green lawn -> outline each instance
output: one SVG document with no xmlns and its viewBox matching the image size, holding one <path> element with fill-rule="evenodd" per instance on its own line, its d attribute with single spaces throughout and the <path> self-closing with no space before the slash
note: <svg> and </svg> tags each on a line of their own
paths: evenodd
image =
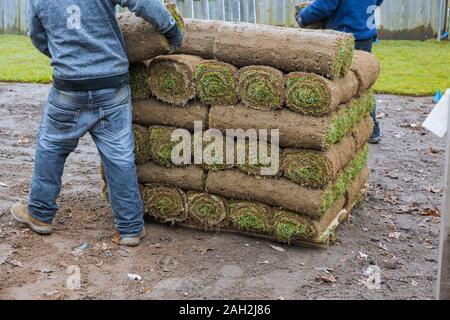
<svg viewBox="0 0 450 320">
<path fill-rule="evenodd" d="M 443 90 L 450 87 L 450 42 L 443 42 L 439 43 L 432 41 L 421 42 L 417 41 L 382 41 L 375 48 L 375 53 L 382 63 L 382 72 L 380 78 L 375 87 L 376 92 L 419 96 L 434 95 L 438 89 Z M 26 36 L 6 35 L 0 35 L 0 81 L 34 82 L 43 83 L 51 82 L 51 71 L 48 58 L 36 51 Z"/>
<path fill-rule="evenodd" d="M 439 43 L 431 40 L 423 42 L 417 41 L 390 41 L 386 40 L 375 46 L 375 53 L 381 62 L 382 68 L 381 75 L 375 87 L 375 91 L 379 93 L 389 93 L 403 95 L 424 96 L 433 95 L 440 89 L 450 88 L 450 42 L 443 42 Z"/>
</svg>

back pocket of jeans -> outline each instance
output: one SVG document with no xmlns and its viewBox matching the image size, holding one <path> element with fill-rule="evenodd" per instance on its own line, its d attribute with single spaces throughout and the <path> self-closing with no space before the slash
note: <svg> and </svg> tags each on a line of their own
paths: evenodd
<svg viewBox="0 0 450 320">
<path fill-rule="evenodd" d="M 130 115 L 131 111 L 130 106 L 127 102 L 125 104 L 117 106 L 111 109 L 101 109 L 101 128 L 102 132 L 111 136 L 119 136 L 125 132 L 126 130 L 130 130 Z"/>
<path fill-rule="evenodd" d="M 81 111 L 64 110 L 57 107 L 51 104 L 48 104 L 47 117 L 47 122 L 50 130 L 56 133 L 66 133 L 71 132 L 75 130 L 79 115 Z"/>
</svg>

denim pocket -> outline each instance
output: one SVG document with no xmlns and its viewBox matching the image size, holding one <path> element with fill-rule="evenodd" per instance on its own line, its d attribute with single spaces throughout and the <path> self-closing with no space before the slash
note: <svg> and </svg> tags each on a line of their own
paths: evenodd
<svg viewBox="0 0 450 320">
<path fill-rule="evenodd" d="M 121 135 L 126 131 L 131 129 L 131 109 L 129 103 L 124 104 L 120 105 L 113 108 L 101 108 L 101 132 L 111 136 L 117 136 Z"/>
<path fill-rule="evenodd" d="M 47 109 L 47 122 L 49 129 L 55 133 L 66 133 L 71 132 L 75 130 L 80 113 L 80 111 L 66 110 L 57 107 L 49 103 L 48 102 Z"/>
</svg>

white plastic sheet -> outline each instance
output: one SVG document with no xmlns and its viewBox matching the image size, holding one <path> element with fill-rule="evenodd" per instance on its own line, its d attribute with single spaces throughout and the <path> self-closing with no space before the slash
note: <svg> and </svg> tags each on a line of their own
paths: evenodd
<svg viewBox="0 0 450 320">
<path fill-rule="evenodd" d="M 448 129 L 448 111 L 450 107 L 450 89 L 448 89 L 444 95 L 434 108 L 422 125 L 422 126 L 430 131 L 442 139 L 444 137 Z"/>
</svg>

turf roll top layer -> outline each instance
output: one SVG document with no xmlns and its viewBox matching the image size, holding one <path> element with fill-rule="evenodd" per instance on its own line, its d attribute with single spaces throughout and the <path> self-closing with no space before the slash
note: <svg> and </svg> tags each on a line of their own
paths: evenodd
<svg viewBox="0 0 450 320">
<path fill-rule="evenodd" d="M 240 69 L 238 73 L 239 85 L 238 91 L 241 100 L 244 105 L 257 110 L 266 110 L 268 111 L 280 109 L 284 102 L 284 74 L 280 70 L 267 66 L 248 66 Z"/>
<path fill-rule="evenodd" d="M 197 66 L 203 59 L 197 56 L 185 55 L 166 55 L 164 56 L 159 56 L 151 60 L 148 67 L 149 77 L 149 84 L 151 92 L 159 99 L 167 103 L 182 106 L 186 105 L 189 100 L 193 99 L 196 95 L 194 76 Z"/>
<path fill-rule="evenodd" d="M 324 150 L 341 141 L 350 134 L 356 125 L 363 119 L 367 117 L 372 109 L 374 101 L 372 94 L 368 93 L 357 99 L 355 99 L 345 105 L 341 105 L 338 110 L 325 117 L 316 117 L 298 114 L 287 110 L 275 111 L 277 112 L 253 110 L 240 104 L 230 107 L 213 106 L 210 110 L 209 115 L 209 127 L 218 129 L 224 132 L 228 129 L 266 129 L 270 130 L 275 129 L 279 129 L 279 143 L 281 148 L 305 149 Z"/>
<path fill-rule="evenodd" d="M 195 223 L 202 226 L 207 227 L 215 227 L 225 225 L 228 217 L 228 211 L 226 201 L 222 198 L 218 196 L 210 194 L 204 193 L 189 192 L 187 196 L 188 198 L 188 206 L 189 218 Z"/>
<path fill-rule="evenodd" d="M 135 124 L 133 124 L 134 138 L 135 146 L 134 151 L 136 164 L 142 164 L 146 162 L 150 157 L 151 150 L 150 149 L 150 132 L 149 128 L 145 127 Z"/>
<path fill-rule="evenodd" d="M 358 94 L 359 86 L 358 80 L 352 71 L 342 78 L 331 81 L 321 76 L 315 74 L 302 72 L 294 72 L 287 75 L 285 80 L 286 88 L 286 105 L 291 111 L 302 114 L 316 116 L 323 116 L 328 114 L 337 108 L 340 104 L 344 104 L 348 102 Z"/>
<path fill-rule="evenodd" d="M 158 165 L 152 162 L 146 162 L 146 163 L 137 167 L 137 174 L 139 182 L 143 184 L 156 184 L 169 186 L 186 190 L 203 191 L 206 177 L 205 173 L 200 167 L 192 165 L 184 167 L 169 168 Z"/>
<path fill-rule="evenodd" d="M 235 23 L 223 22 L 217 32 L 214 48 L 214 55 L 215 59 L 227 62 L 240 67 L 251 65 L 268 65 L 286 72 L 301 71 L 316 73 L 331 79 L 338 78 L 341 74 L 345 59 L 351 58 L 348 51 L 353 49 L 348 45 L 353 36 L 343 33 L 328 33 L 323 31 L 295 29 L 245 23 Z M 278 51 L 284 54 L 274 54 L 274 45 Z"/>
<path fill-rule="evenodd" d="M 229 200 L 228 204 L 230 220 L 230 224 L 237 229 L 252 233 L 270 234 L 273 230 L 273 210 L 271 207 L 261 203 L 247 201 Z"/>
<path fill-rule="evenodd" d="M 133 122 L 145 126 L 164 126 L 188 129 L 192 131 L 194 128 L 194 121 L 198 121 L 201 122 L 203 127 L 207 127 L 208 107 L 196 100 L 190 101 L 186 106 L 182 107 L 170 106 L 152 97 L 150 100 L 140 101 L 133 103 Z"/>
<path fill-rule="evenodd" d="M 211 105 L 233 105 L 238 101 L 237 86 L 237 73 L 238 71 L 236 67 L 227 63 L 214 60 L 209 60 L 198 63 L 194 78 L 196 86 L 197 96 L 203 103 Z"/>
<path fill-rule="evenodd" d="M 142 192 L 142 198 L 144 205 L 145 212 L 151 216 L 164 223 L 173 223 L 182 222 L 187 219 L 186 200 L 186 196 L 182 190 L 156 185 L 147 185 Z"/>
</svg>

